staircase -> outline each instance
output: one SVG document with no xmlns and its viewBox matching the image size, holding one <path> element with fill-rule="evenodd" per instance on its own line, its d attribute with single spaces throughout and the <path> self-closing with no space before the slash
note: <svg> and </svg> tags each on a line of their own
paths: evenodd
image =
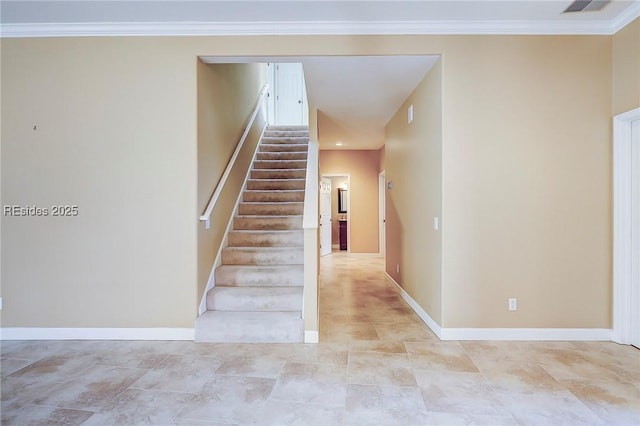
<svg viewBox="0 0 640 426">
<path fill-rule="evenodd" d="M 268 126 L 260 143 L 236 216 L 233 220 L 233 229 L 227 234 L 228 246 L 222 250 L 221 265 L 215 271 L 215 287 L 207 293 L 207 311 L 196 320 L 196 340 L 216 342 L 302 342 L 304 331 L 302 316 L 303 284 L 303 235 L 302 224 L 308 143 L 308 128 L 300 126 Z"/>
</svg>

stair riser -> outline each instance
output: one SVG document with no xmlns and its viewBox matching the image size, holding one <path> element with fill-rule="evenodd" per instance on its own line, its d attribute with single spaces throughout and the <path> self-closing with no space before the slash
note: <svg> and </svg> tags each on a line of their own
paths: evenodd
<svg viewBox="0 0 640 426">
<path fill-rule="evenodd" d="M 297 203 L 259 203 L 253 204 L 241 203 L 238 210 L 240 215 L 302 215 L 303 211 L 304 203 L 299 202 Z"/>
<path fill-rule="evenodd" d="M 303 231 L 295 231 L 254 232 L 250 231 L 243 232 L 235 231 L 231 231 L 228 236 L 228 246 L 233 247 L 303 247 Z"/>
<path fill-rule="evenodd" d="M 217 268 L 215 272 L 215 279 L 216 285 L 225 286 L 249 286 L 253 287 L 266 286 L 302 286 L 304 282 L 304 271 L 302 265 L 272 267 L 268 268 L 264 267 L 247 267 L 228 265 L 224 265 Z"/>
<path fill-rule="evenodd" d="M 246 202 L 304 202 L 304 191 L 299 191 L 271 192 L 257 192 L 245 191 L 243 195 L 243 201 Z"/>
<path fill-rule="evenodd" d="M 274 251 L 270 250 L 264 251 L 245 249 L 235 249 L 237 250 L 224 249 L 222 253 L 222 265 L 290 265 L 303 264 L 304 261 L 303 250 L 299 249 L 286 249 Z"/>
<path fill-rule="evenodd" d="M 196 319 L 195 340 L 199 342 L 251 342 L 262 343 L 277 342 L 281 343 L 288 342 L 303 342 L 304 326 L 302 318 L 297 315 L 286 318 L 281 318 L 265 320 L 254 320 L 231 317 L 227 318 L 223 317 L 228 313 L 218 313 L 213 315 L 207 313 Z"/>
<path fill-rule="evenodd" d="M 308 144 L 270 144 L 262 143 L 259 147 L 259 152 L 308 152 Z"/>
<path fill-rule="evenodd" d="M 256 169 L 301 169 L 306 168 L 307 160 L 255 160 L 253 168 Z"/>
<path fill-rule="evenodd" d="M 247 181 L 247 190 L 301 190 L 305 189 L 305 179 L 295 179 L 291 180 L 283 179 L 251 179 Z"/>
<path fill-rule="evenodd" d="M 270 129 L 266 129 L 264 136 L 267 137 L 286 137 L 290 136 L 303 137 L 309 137 L 309 133 L 308 129 L 304 128 L 300 128 L 298 129 L 292 130 Z"/>
<path fill-rule="evenodd" d="M 302 308 L 302 287 L 259 287 L 255 288 L 247 287 L 216 287 L 207 294 L 207 309 L 221 311 L 246 311 L 255 312 L 300 311 Z"/>
<path fill-rule="evenodd" d="M 250 175 L 250 179 L 306 179 L 306 169 L 264 169 L 258 170 L 252 169 Z"/>
<path fill-rule="evenodd" d="M 298 135 L 293 135 L 269 136 L 264 135 L 261 143 L 266 144 L 294 144 L 308 146 L 309 136 Z"/>
<path fill-rule="evenodd" d="M 258 152 L 256 156 L 257 161 L 258 160 L 307 160 L 307 152 Z"/>
<path fill-rule="evenodd" d="M 302 216 L 280 217 L 254 217 L 238 216 L 234 218 L 234 229 L 239 230 L 298 230 L 302 229 Z"/>
</svg>

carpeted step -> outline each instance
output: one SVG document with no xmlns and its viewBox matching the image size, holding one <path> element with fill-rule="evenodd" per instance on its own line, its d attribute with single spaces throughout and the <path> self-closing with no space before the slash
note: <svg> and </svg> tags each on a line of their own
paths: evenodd
<svg viewBox="0 0 640 426">
<path fill-rule="evenodd" d="M 255 155 L 257 160 L 307 160 L 307 152 L 259 152 Z"/>
<path fill-rule="evenodd" d="M 250 178 L 253 179 L 306 179 L 306 169 L 252 169 L 250 173 Z"/>
<path fill-rule="evenodd" d="M 302 307 L 302 297 L 303 287 L 264 287 L 221 287 L 217 286 L 207 293 L 207 310 L 232 311 L 301 311 Z"/>
<path fill-rule="evenodd" d="M 304 265 L 220 265 L 215 272 L 215 281 L 216 285 L 225 286 L 249 286 L 253 287 L 260 286 L 303 286 L 304 282 Z"/>
<path fill-rule="evenodd" d="M 300 312 L 240 312 L 208 311 L 196 319 L 195 340 L 201 342 L 257 342 L 261 343 L 276 342 L 283 343 L 302 342 L 304 335 L 304 324 Z"/>
<path fill-rule="evenodd" d="M 243 202 L 239 204 L 238 215 L 258 215 L 273 216 L 296 215 L 303 215 L 304 203 L 302 202 L 278 202 L 274 203 L 256 202 Z"/>
<path fill-rule="evenodd" d="M 303 202 L 305 190 L 271 190 L 263 191 L 245 190 L 243 193 L 243 201 L 246 202 Z"/>
<path fill-rule="evenodd" d="M 247 182 L 247 190 L 301 190 L 305 189 L 305 179 L 248 179 Z"/>
<path fill-rule="evenodd" d="M 278 247 L 226 247 L 222 252 L 222 265 L 290 265 L 303 264 L 304 261 L 303 250 L 300 248 Z"/>
<path fill-rule="evenodd" d="M 248 215 L 243 215 L 234 217 L 234 230 L 298 230 L 302 229 L 302 215 L 276 216 Z"/>
</svg>

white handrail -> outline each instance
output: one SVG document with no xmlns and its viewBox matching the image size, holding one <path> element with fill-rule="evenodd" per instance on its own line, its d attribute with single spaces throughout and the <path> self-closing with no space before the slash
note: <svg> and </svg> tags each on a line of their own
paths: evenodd
<svg viewBox="0 0 640 426">
<path fill-rule="evenodd" d="M 269 85 L 265 84 L 259 93 L 257 101 L 253 109 L 246 127 L 226 168 L 211 197 L 207 206 L 203 214 L 199 218 L 200 221 L 205 221 L 205 228 L 210 229 L 210 219 L 212 211 L 224 187 L 236 160 L 253 125 L 258 113 L 262 107 L 268 90 Z"/>
</svg>

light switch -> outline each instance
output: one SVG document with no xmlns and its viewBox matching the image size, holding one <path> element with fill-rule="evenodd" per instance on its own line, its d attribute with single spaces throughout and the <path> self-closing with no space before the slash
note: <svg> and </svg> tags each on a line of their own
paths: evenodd
<svg viewBox="0 0 640 426">
<path fill-rule="evenodd" d="M 439 230 L 439 219 L 438 217 L 434 217 L 433 222 L 433 226 L 434 230 Z"/>
<path fill-rule="evenodd" d="M 414 110 L 413 104 L 411 104 L 408 108 L 408 114 L 407 119 L 408 117 L 408 123 L 410 124 L 413 122 Z"/>
</svg>

